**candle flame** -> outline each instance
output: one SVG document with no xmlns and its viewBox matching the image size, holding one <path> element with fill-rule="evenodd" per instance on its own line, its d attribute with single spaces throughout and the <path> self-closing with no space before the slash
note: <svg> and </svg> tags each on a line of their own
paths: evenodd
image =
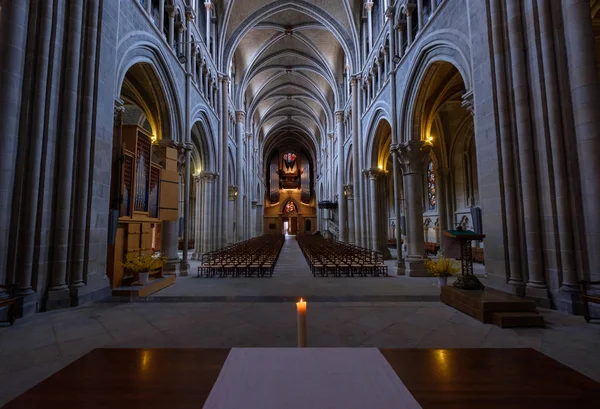
<svg viewBox="0 0 600 409">
<path fill-rule="evenodd" d="M 301 296 L 300 303 L 304 302 L 302 297 Z"/>
</svg>

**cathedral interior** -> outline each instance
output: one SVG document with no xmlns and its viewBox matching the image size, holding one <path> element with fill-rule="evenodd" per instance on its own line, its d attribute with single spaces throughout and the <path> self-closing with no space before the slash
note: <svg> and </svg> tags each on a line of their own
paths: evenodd
<svg viewBox="0 0 600 409">
<path fill-rule="evenodd" d="M 600 342 L 600 231 L 600 75 L 600 0 L 0 0 L 0 319 L 9 323 L 0 327 L 0 406 L 19 396 L 9 407 L 36 407 L 59 382 L 48 375 L 80 365 L 95 348 L 145 348 L 142 362 L 161 362 L 153 348 L 287 347 L 301 345 L 301 312 L 284 309 L 302 297 L 308 301 L 308 346 L 399 348 L 531 348 L 563 364 L 564 376 L 584 386 L 554 407 L 587 407 L 587 398 L 600 392 L 600 359 L 593 354 Z M 517 372 L 525 385 L 532 376 L 562 376 L 547 361 L 531 361 L 541 373 Z M 437 407 L 412 390 L 410 381 L 383 349 L 382 353 L 422 407 Z M 452 274 L 430 269 L 437 259 L 457 268 Z M 81 407 L 72 393 L 59 394 L 64 407 Z M 555 386 L 549 379 L 544 394 L 550 403 Z M 451 354 L 444 368 L 456 378 Z M 211 384 L 207 407 L 219 390 Z M 528 407 L 505 401 L 502 407 Z M 145 259 L 155 265 L 137 269 Z"/>
</svg>

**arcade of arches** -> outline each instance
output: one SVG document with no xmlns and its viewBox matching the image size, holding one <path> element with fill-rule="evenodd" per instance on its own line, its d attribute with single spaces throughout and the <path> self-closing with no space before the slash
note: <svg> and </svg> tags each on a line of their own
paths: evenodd
<svg viewBox="0 0 600 409">
<path fill-rule="evenodd" d="M 186 277 L 205 253 L 264 234 L 319 234 L 382 253 L 394 276 L 427 277 L 423 261 L 444 248 L 443 231 L 460 227 L 487 235 L 472 246 L 487 286 L 537 299 L 542 305 L 574 313 L 581 311 L 579 280 L 600 280 L 600 117 L 595 110 L 600 104 L 600 43 L 598 39 L 600 0 L 533 1 L 511 0 L 294 0 L 70 0 L 66 1 L 2 0 L 0 10 L 0 160 L 0 284 L 14 285 L 24 300 L 24 315 L 105 298 L 112 289 L 130 283 L 121 264 L 126 251 L 162 251 L 167 259 L 162 273 Z"/>
</svg>

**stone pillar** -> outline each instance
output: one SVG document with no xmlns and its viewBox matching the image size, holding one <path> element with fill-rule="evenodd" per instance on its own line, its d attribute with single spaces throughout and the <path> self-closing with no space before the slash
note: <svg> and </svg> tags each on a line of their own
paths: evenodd
<svg viewBox="0 0 600 409">
<path fill-rule="evenodd" d="M 423 0 L 417 0 L 417 9 L 418 23 L 418 27 L 421 31 L 424 25 L 423 6 Z"/>
<path fill-rule="evenodd" d="M 77 184 L 74 209 L 73 231 L 70 280 L 71 296 L 77 297 L 76 289 L 84 286 L 84 271 L 87 267 L 85 256 L 87 224 L 88 216 L 88 201 L 90 194 L 89 184 L 90 166 L 90 153 L 93 135 L 94 101 L 95 82 L 97 33 L 99 17 L 99 0 L 88 0 L 88 18 L 86 32 L 87 36 L 85 45 L 87 58 L 84 59 L 82 91 L 82 105 L 79 119 L 79 132 L 77 146 L 78 154 L 76 180 Z"/>
<path fill-rule="evenodd" d="M 198 260 L 202 253 L 202 215 L 203 205 L 202 201 L 204 197 L 203 190 L 203 183 L 201 175 L 194 175 L 193 179 L 196 195 L 195 193 L 194 219 L 194 250 L 191 257 L 192 260 Z"/>
<path fill-rule="evenodd" d="M 182 55 L 184 55 L 184 36 L 183 34 L 185 30 L 185 25 L 183 22 L 179 22 L 175 25 L 177 25 L 177 33 L 176 33 L 178 41 L 178 45 L 176 50 L 176 54 L 178 58 Z"/>
<path fill-rule="evenodd" d="M 378 56 L 377 58 L 377 64 L 376 62 L 377 68 L 377 93 L 381 91 L 382 81 L 383 74 L 382 69 L 382 62 L 380 58 Z M 374 95 L 376 94 L 374 91 Z"/>
<path fill-rule="evenodd" d="M 164 6 L 167 10 L 169 17 L 169 27 L 168 42 L 169 46 L 173 47 L 174 43 L 175 33 L 175 18 L 176 10 L 174 6 L 168 5 L 170 6 Z"/>
<path fill-rule="evenodd" d="M 347 202 L 348 218 L 348 227 L 347 231 L 348 241 L 351 244 L 355 244 L 356 239 L 355 238 L 355 219 L 354 208 L 353 185 L 349 184 L 344 186 L 344 190 L 345 196 Z"/>
<path fill-rule="evenodd" d="M 217 31 L 216 20 L 211 21 L 213 25 L 212 29 L 214 34 L 212 36 L 212 42 L 213 56 L 213 60 L 216 59 L 217 53 Z"/>
<path fill-rule="evenodd" d="M 570 293 L 579 291 L 578 277 L 574 251 L 574 243 L 572 231 L 572 223 L 568 172 L 565 152 L 567 151 L 564 141 L 562 117 L 561 98 L 558 87 L 558 79 L 551 8 L 551 4 L 546 1 L 537 1 L 540 26 L 540 36 L 544 74 L 543 78 L 547 97 L 549 130 L 552 155 L 552 164 L 554 172 L 554 184 L 556 191 L 556 206 L 562 276 L 562 285 L 561 290 Z"/>
<path fill-rule="evenodd" d="M 370 211 L 370 222 L 371 226 L 370 231 L 371 235 L 370 246 L 373 251 L 380 251 L 379 244 L 379 238 L 380 232 L 378 219 L 381 215 L 378 211 L 380 196 L 378 186 L 378 179 L 384 172 L 376 168 L 372 168 L 365 171 L 365 175 L 368 177 L 369 183 L 369 192 L 371 208 Z"/>
<path fill-rule="evenodd" d="M 147 0 L 146 3 L 146 11 L 150 16 L 151 14 L 151 6 L 152 0 Z"/>
<path fill-rule="evenodd" d="M 163 268 L 164 274 L 176 274 L 178 263 L 179 265 L 178 246 L 178 228 L 179 223 L 178 219 L 173 221 L 163 221 L 161 228 L 161 250 L 166 259 Z"/>
<path fill-rule="evenodd" d="M 368 42 L 369 48 L 366 54 L 370 53 L 372 51 L 373 47 L 373 32 L 372 13 L 372 9 L 374 4 L 373 1 L 366 1 L 364 5 L 364 6 L 367 10 L 368 26 Z"/>
<path fill-rule="evenodd" d="M 408 46 L 409 48 L 413 41 L 413 29 L 412 12 L 414 9 L 414 4 L 407 4 L 405 9 L 404 10 L 405 16 L 406 14 L 407 36 L 407 48 Z"/>
<path fill-rule="evenodd" d="M 600 119 L 597 113 L 597 109 L 600 105 L 600 88 L 596 63 L 594 36 L 591 20 L 590 2 L 586 0 L 565 0 L 562 4 L 567 50 L 569 76 L 571 91 L 575 130 L 575 137 L 573 141 L 577 146 L 579 172 L 581 183 L 582 202 L 585 234 L 587 241 L 587 264 L 587 272 L 592 281 L 600 279 L 600 209 L 597 204 L 600 200 L 600 128 Z"/>
<path fill-rule="evenodd" d="M 530 119 L 531 113 L 529 107 L 528 83 L 523 38 L 520 1 L 516 0 L 507 0 L 507 13 L 512 77 L 512 85 L 515 101 L 515 114 L 518 145 L 519 162 L 521 174 L 524 225 L 525 229 L 524 240 L 527 251 L 527 265 L 529 274 L 527 285 L 527 293 L 534 289 L 531 295 L 540 298 L 547 298 L 548 296 L 544 273 L 542 254 L 542 235 L 539 217 L 540 209 L 538 202 L 535 156 L 535 145 L 533 141 Z"/>
<path fill-rule="evenodd" d="M 496 81 L 499 127 L 501 146 L 502 168 L 504 196 L 506 233 L 506 242 L 508 257 L 507 274 L 508 284 L 513 285 L 517 293 L 523 293 L 524 282 L 522 276 L 520 258 L 520 242 L 519 238 L 517 201 L 514 169 L 515 165 L 512 138 L 512 123 L 511 110 L 507 94 L 508 86 L 505 57 L 506 53 L 504 42 L 503 10 L 500 5 L 500 0 L 491 0 L 490 5 L 490 11 L 492 23 L 492 38 L 494 57 L 494 69 Z"/>
<path fill-rule="evenodd" d="M 346 226 L 347 222 L 346 202 L 344 192 L 344 172 L 345 168 L 344 151 L 344 111 L 339 111 L 335 112 L 336 124 L 337 154 L 338 158 L 338 171 L 337 180 L 334 182 L 337 184 L 338 204 L 339 228 L 339 240 L 346 242 L 348 241 L 347 228 Z"/>
<path fill-rule="evenodd" d="M 405 196 L 406 202 L 406 225 L 407 255 L 405 260 L 406 274 L 410 276 L 427 276 L 424 265 L 424 239 L 422 229 L 422 218 L 423 210 L 422 206 L 423 192 L 423 162 L 430 150 L 432 145 L 428 142 L 420 140 L 412 140 L 402 144 L 398 148 L 398 158 L 403 171 Z"/>
<path fill-rule="evenodd" d="M 205 172 L 201 175 L 204 181 L 204 205 L 202 213 L 203 220 L 202 227 L 202 242 L 203 254 L 215 250 L 215 237 L 214 233 L 216 230 L 217 223 L 215 221 L 216 214 L 215 209 L 214 193 L 215 187 L 215 182 L 218 178 L 218 174 L 211 172 Z"/>
<path fill-rule="evenodd" d="M 164 22 L 165 0 L 159 0 L 159 30 L 161 34 L 162 35 L 164 31 Z"/>
<path fill-rule="evenodd" d="M 36 93 L 33 108 L 31 135 L 31 140 L 36 141 L 28 146 L 29 159 L 25 176 L 24 193 L 24 206 L 22 206 L 22 222 L 16 272 L 17 291 L 19 295 L 26 296 L 34 293 L 32 286 L 36 222 L 38 213 L 40 177 L 42 157 L 42 144 L 44 129 L 44 114 L 46 107 L 46 96 L 49 61 L 53 3 L 44 1 L 41 5 L 40 40 L 40 48 L 36 65 Z M 2 188 L 6 181 L 5 172 L 12 171 L 10 164 L 12 159 L 2 154 L 2 161 L 9 165 L 8 169 L 2 168 Z M 14 112 L 15 107 L 6 105 L 6 99 L 14 96 L 1 94 L 0 98 L 4 112 Z M 5 32 L 2 33 L 0 60 L 7 64 L 9 60 L 5 60 Z M 0 91 L 10 93 L 4 82 L 5 70 L 0 71 Z M 13 145 L 12 136 L 16 136 L 18 132 L 10 134 L 2 133 L 4 144 Z M 0 284 L 4 284 L 4 279 L 5 258 L 0 258 Z M 13 20 L 9 20 L 10 16 L 5 15 L 2 29 L 11 29 Z M 14 118 L 2 118 L 2 122 L 10 123 L 12 119 L 17 119 L 18 115 Z M 1 196 L 8 198 L 12 196 L 2 191 Z M 4 13 L 8 13 L 8 8 L 15 5 L 6 6 Z M 5 130 L 4 123 L 0 123 L 0 129 Z M 6 246 L 2 246 L 0 253 L 5 251 Z M 0 289 L 0 299 L 3 297 Z M 24 29 L 24 36 L 28 30 Z M 15 52 L 19 50 L 11 50 Z"/>
<path fill-rule="evenodd" d="M 73 0 L 69 8 L 65 79 L 63 87 L 62 124 L 61 135 L 58 148 L 60 160 L 58 166 L 56 195 L 58 199 L 55 211 L 55 220 L 53 265 L 48 298 L 50 303 L 54 303 L 68 295 L 67 282 L 67 271 L 69 247 L 71 213 L 71 203 L 73 191 L 74 152 L 75 140 L 77 133 L 77 117 L 79 82 L 81 39 L 83 12 L 83 0 Z"/>
<path fill-rule="evenodd" d="M 243 139 L 245 135 L 245 111 L 237 111 L 236 114 L 236 180 L 240 195 L 247 191 L 246 187 L 242 185 L 243 171 L 242 173 L 243 151 Z M 235 242 L 239 242 L 244 240 L 244 231 L 243 227 L 244 219 L 243 214 L 244 210 L 243 205 L 243 201 L 240 196 L 236 203 L 236 233 Z"/>
<path fill-rule="evenodd" d="M 256 208 L 256 236 L 260 236 L 264 234 L 264 218 L 263 209 L 264 205 L 257 203 Z"/>
<path fill-rule="evenodd" d="M 229 190 L 228 177 L 228 133 L 229 103 L 228 91 L 229 87 L 229 76 L 221 76 L 221 121 L 221 160 L 221 187 L 222 191 L 221 202 L 222 209 L 221 244 L 222 248 L 226 246 L 228 242 L 229 219 L 228 210 L 228 194 Z"/>
<path fill-rule="evenodd" d="M 394 204 L 394 210 L 396 217 L 396 227 L 395 234 L 397 253 L 397 262 L 398 274 L 404 274 L 404 264 L 402 252 L 401 209 L 401 198 L 402 194 L 401 189 L 401 180 L 400 167 L 398 161 L 398 155 L 397 151 L 398 145 L 394 143 L 390 147 L 392 158 L 393 170 Z"/>
<path fill-rule="evenodd" d="M 228 188 L 228 193 L 226 205 L 226 213 L 228 216 L 228 220 L 231 220 L 231 225 L 226 223 L 226 245 L 228 245 L 235 242 L 235 238 L 233 228 L 233 223 L 235 223 L 235 212 L 236 202 L 241 202 L 241 197 L 239 197 L 238 188 L 237 186 L 233 186 L 229 185 Z M 236 224 L 235 228 L 236 232 L 240 228 Z"/>
<path fill-rule="evenodd" d="M 211 12 L 213 5 L 211 1 L 210 0 L 206 0 L 204 3 L 206 10 L 206 47 L 210 53 L 211 46 L 210 48 L 211 34 Z"/>
<path fill-rule="evenodd" d="M 360 233 L 361 224 L 360 221 L 359 199 L 360 193 L 358 189 L 360 182 L 360 175 L 359 166 L 360 166 L 358 150 L 359 150 L 358 131 L 360 124 L 359 118 L 360 118 L 359 98 L 358 98 L 360 91 L 359 85 L 360 77 L 354 76 L 351 81 L 352 95 L 352 162 L 354 194 L 359 197 L 353 197 L 352 201 L 354 206 L 353 210 L 354 216 L 353 220 L 355 237 L 354 243 L 359 246 L 361 242 Z"/>
<path fill-rule="evenodd" d="M 407 24 L 407 20 L 403 18 L 398 20 L 398 25 L 395 27 L 398 33 L 398 55 L 401 59 L 402 58 L 404 54 L 404 49 L 403 45 L 404 39 L 404 29 L 406 28 Z"/>
<path fill-rule="evenodd" d="M 189 237 L 190 211 L 189 205 L 190 203 L 191 168 L 191 161 L 190 157 L 192 148 L 191 144 L 185 144 L 185 180 L 184 193 L 183 216 L 183 248 L 182 261 L 180 267 L 180 276 L 187 276 L 189 273 L 189 261 L 188 257 Z"/>
</svg>

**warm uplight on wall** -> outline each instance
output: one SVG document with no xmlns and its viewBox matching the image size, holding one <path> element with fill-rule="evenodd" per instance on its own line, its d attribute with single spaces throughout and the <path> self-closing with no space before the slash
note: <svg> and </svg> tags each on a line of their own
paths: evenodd
<svg viewBox="0 0 600 409">
<path fill-rule="evenodd" d="M 427 139 L 429 143 L 432 143 L 433 141 L 433 137 L 431 136 L 430 135 Z"/>
<path fill-rule="evenodd" d="M 151 138 L 153 144 L 156 144 L 157 142 L 157 137 L 156 135 L 152 135 Z"/>
<path fill-rule="evenodd" d="M 379 170 L 383 170 L 383 166 L 381 165 L 379 165 L 378 168 Z"/>
</svg>

